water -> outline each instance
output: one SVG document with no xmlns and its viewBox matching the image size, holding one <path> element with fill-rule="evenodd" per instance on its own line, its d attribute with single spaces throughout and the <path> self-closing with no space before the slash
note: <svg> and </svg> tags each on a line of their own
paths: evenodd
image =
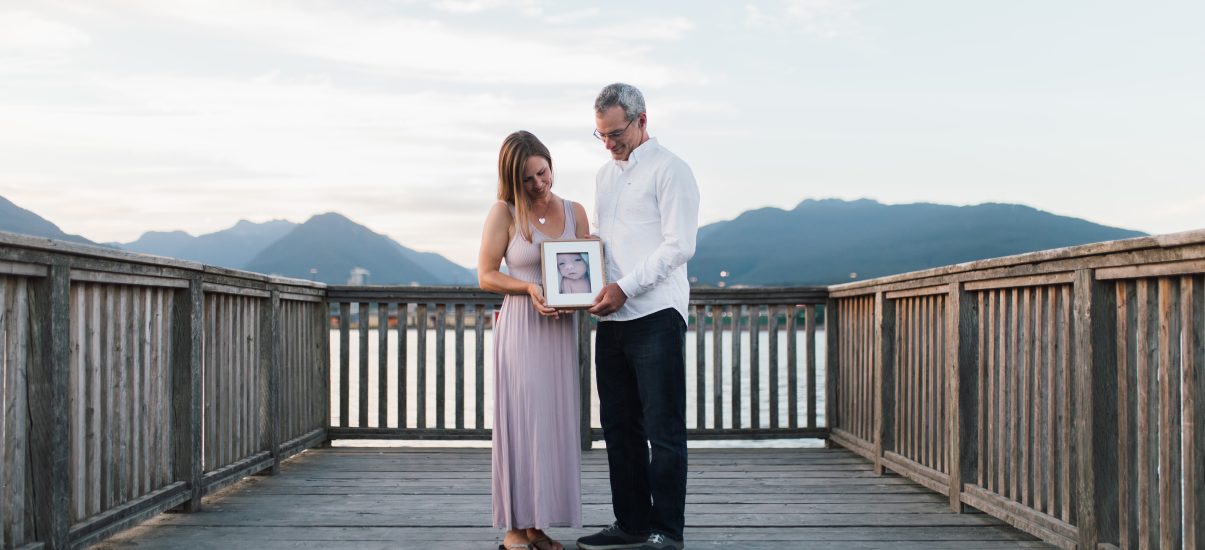
<svg viewBox="0 0 1205 550">
<path fill-rule="evenodd" d="M 467 428 L 476 428 L 476 344 L 473 328 L 466 328 L 464 345 L 464 421 Z M 417 329 L 408 329 L 407 334 L 407 427 L 417 428 L 416 402 L 417 376 Z M 455 332 L 449 328 L 445 343 L 445 427 L 455 427 Z M 387 402 L 388 412 L 385 427 L 397 427 L 397 330 L 390 330 L 388 334 Z M 687 363 L 687 428 L 697 428 L 696 365 L 696 332 L 687 331 L 686 345 Z M 378 427 L 378 335 L 375 329 L 369 331 L 368 427 Z M 769 396 L 769 334 L 763 330 L 759 335 L 760 425 L 768 428 L 770 415 Z M 359 352 L 358 331 L 352 329 L 349 351 L 349 426 L 358 427 L 359 393 Z M 493 419 L 493 335 L 488 328 L 485 332 L 483 351 L 485 359 L 484 376 L 480 382 L 484 390 L 484 427 L 491 428 Z M 435 329 L 428 329 L 427 334 L 426 416 L 428 426 L 434 426 L 436 419 Z M 783 330 L 778 333 L 779 349 L 779 426 L 788 426 L 788 378 L 786 344 L 787 331 Z M 723 332 L 723 428 L 731 428 L 733 415 L 731 399 L 731 332 Z M 743 331 L 741 344 L 742 380 L 741 427 L 750 426 L 750 335 Z M 806 335 L 801 330 L 797 333 L 798 397 L 798 425 L 806 427 Z M 339 425 L 339 366 L 340 344 L 338 330 L 331 330 L 331 417 L 334 424 Z M 810 446 L 820 443 L 815 440 L 771 440 L 754 442 L 710 441 L 691 441 L 691 447 Z M 817 397 L 817 423 L 824 426 L 824 332 L 818 329 L 816 333 L 816 385 L 822 390 Z M 709 332 L 705 340 L 706 427 L 714 428 L 712 415 L 713 393 L 712 341 Z M 599 427 L 597 393 L 591 380 L 591 426 Z M 344 445 L 366 445 L 399 444 L 392 441 L 340 441 Z M 407 442 L 406 446 L 445 445 L 449 442 Z M 459 446 L 488 446 L 488 442 L 454 442 Z"/>
</svg>

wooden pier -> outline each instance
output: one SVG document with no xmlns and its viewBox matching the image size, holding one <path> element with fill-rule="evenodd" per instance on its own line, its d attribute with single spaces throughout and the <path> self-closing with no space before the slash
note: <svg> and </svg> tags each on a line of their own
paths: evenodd
<svg viewBox="0 0 1205 550">
<path fill-rule="evenodd" d="M 733 534 L 752 533 L 767 547 L 833 543 L 853 547 L 923 541 L 954 546 L 1032 543 L 1000 522 L 1061 548 L 1205 548 L 1205 230 L 1074 247 L 998 258 L 828 287 L 692 290 L 690 320 L 694 365 L 688 365 L 688 436 L 693 440 L 817 439 L 846 450 L 698 450 L 691 464 L 691 545 L 733 546 Z M 394 503 L 423 523 L 448 515 L 453 540 L 476 547 L 497 539 L 482 511 L 488 463 L 484 451 L 329 449 L 328 442 L 353 439 L 488 440 L 492 431 L 486 398 L 491 379 L 484 329 L 501 297 L 466 288 L 336 287 L 26 236 L 0 235 L 0 549 L 84 548 L 152 519 L 147 545 L 183 524 L 226 542 L 253 541 L 252 529 L 226 531 L 220 522 L 253 518 L 310 528 L 316 541 L 353 541 Z M 586 452 L 587 522 L 595 528 L 607 521 L 600 452 Z M 592 350 L 580 346 L 581 445 L 587 449 L 602 435 L 591 417 Z M 417 496 L 417 501 L 370 495 L 373 485 Z M 441 537 L 421 525 L 394 534 Z M 109 545 L 142 543 L 136 533 L 113 538 Z M 582 316 L 578 336 L 588 342 L 593 323 Z M 319 496 L 360 495 L 327 507 Z M 246 514 L 212 515 L 227 505 Z"/>
<path fill-rule="evenodd" d="M 243 548 L 401 549 L 482 550 L 496 547 L 502 531 L 491 528 L 489 449 L 341 448 L 310 450 L 283 463 L 280 476 L 253 477 L 207 498 L 201 512 L 190 514 L 165 514 L 96 546 L 96 550 L 216 549 Z M 807 449 L 691 449 L 686 534 L 690 549 L 930 549 L 1053 548 L 985 514 L 954 514 L 941 497 L 899 476 L 875 476 L 870 464 L 847 450 Z M 575 539 L 612 522 L 605 451 L 595 450 L 583 454 L 583 529 L 553 528 L 548 531 L 572 550 Z"/>
</svg>

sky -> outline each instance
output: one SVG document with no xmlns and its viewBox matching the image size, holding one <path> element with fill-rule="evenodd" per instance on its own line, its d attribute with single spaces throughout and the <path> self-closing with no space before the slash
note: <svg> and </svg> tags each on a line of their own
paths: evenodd
<svg viewBox="0 0 1205 550">
<path fill-rule="evenodd" d="M 130 242 L 148 230 L 183 230 L 195 235 L 226 229 L 241 219 L 302 221 L 333 210 L 415 249 L 435 252 L 474 268 L 482 223 L 496 195 L 496 159 L 502 139 L 515 129 L 531 130 L 552 149 L 556 193 L 593 209 L 594 173 L 610 157 L 594 137 L 593 99 L 604 85 L 618 80 L 639 86 L 646 96 L 650 134 L 692 166 L 701 191 L 700 222 L 718 222 L 761 207 L 791 208 L 808 198 L 874 199 L 886 203 L 1021 203 L 1055 213 L 1157 234 L 1205 228 L 1205 3 L 1197 1 L 772 0 L 768 1 L 556 2 L 537 0 L 339 1 L 181 0 L 0 0 L 0 195 L 94 242 Z"/>
</svg>

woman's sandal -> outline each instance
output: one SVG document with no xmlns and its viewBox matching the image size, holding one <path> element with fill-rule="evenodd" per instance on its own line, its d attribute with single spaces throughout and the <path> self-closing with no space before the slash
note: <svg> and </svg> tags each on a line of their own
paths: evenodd
<svg viewBox="0 0 1205 550">
<path fill-rule="evenodd" d="M 509 545 L 503 544 L 498 545 L 498 550 L 528 550 L 533 547 L 529 544 L 511 544 Z"/>
<path fill-rule="evenodd" d="M 559 543 L 547 536 L 542 536 L 530 541 L 527 547 L 533 550 L 555 550 L 559 544 Z M 560 546 L 563 550 L 563 545 Z M 542 543 L 545 546 L 541 546 Z"/>
</svg>

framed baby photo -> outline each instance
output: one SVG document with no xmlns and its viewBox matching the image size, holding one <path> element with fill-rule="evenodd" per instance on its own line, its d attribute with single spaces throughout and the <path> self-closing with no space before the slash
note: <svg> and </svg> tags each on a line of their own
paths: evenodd
<svg viewBox="0 0 1205 550">
<path fill-rule="evenodd" d="M 570 309 L 591 307 L 595 297 L 605 284 L 602 242 L 593 238 L 580 240 L 553 240 L 541 242 L 541 280 L 545 290 L 545 299 L 548 306 L 558 308 Z"/>
</svg>

